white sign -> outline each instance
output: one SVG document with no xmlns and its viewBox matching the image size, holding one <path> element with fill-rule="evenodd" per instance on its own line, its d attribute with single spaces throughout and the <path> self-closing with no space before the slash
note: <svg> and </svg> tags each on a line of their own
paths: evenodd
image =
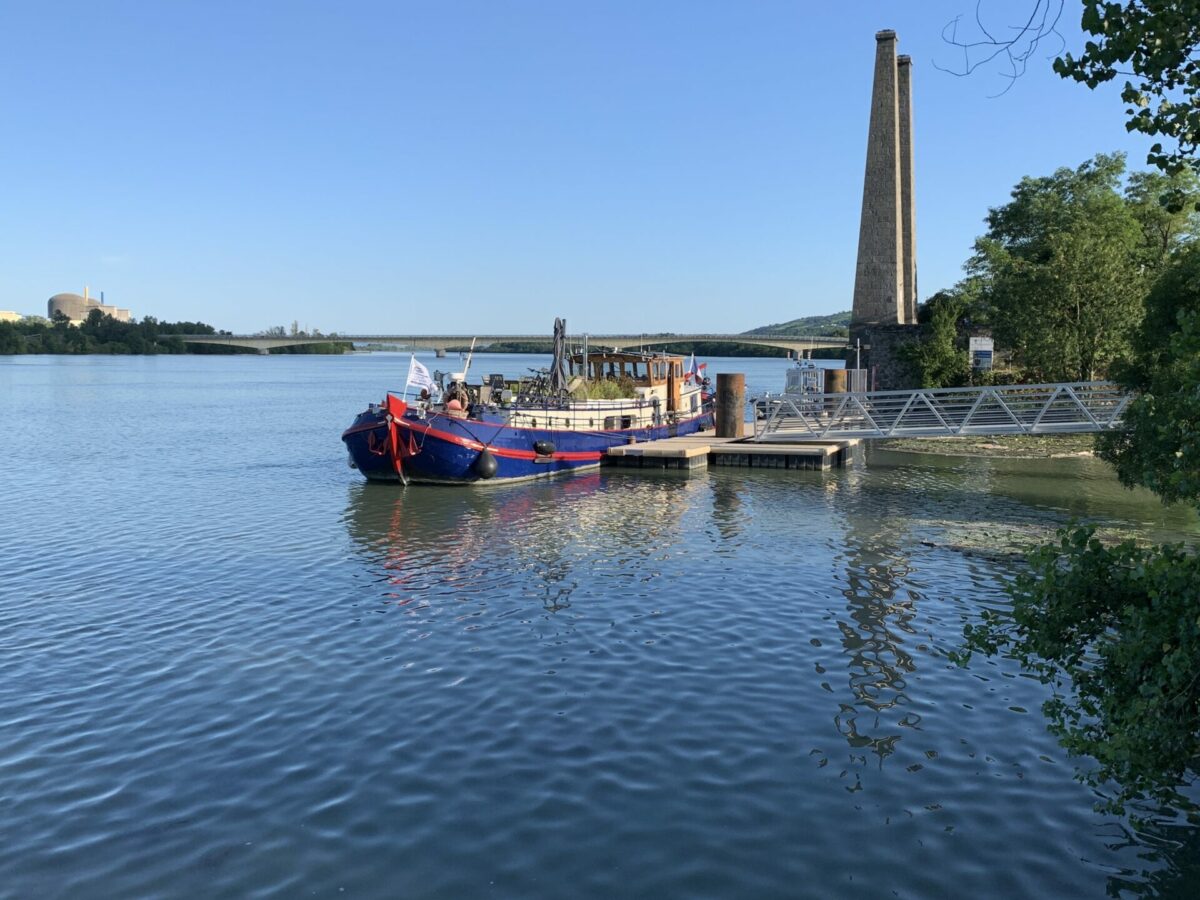
<svg viewBox="0 0 1200 900">
<path fill-rule="evenodd" d="M 980 351 L 992 352 L 994 349 L 994 340 L 990 337 L 969 337 L 969 351 L 973 353 Z"/>
</svg>

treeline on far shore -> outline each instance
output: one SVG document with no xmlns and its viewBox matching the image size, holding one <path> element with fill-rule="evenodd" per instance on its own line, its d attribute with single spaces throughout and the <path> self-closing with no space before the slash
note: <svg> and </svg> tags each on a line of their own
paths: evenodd
<svg viewBox="0 0 1200 900">
<path fill-rule="evenodd" d="M 137 355 L 178 354 L 222 355 L 258 353 L 256 349 L 230 346 L 184 343 L 178 335 L 220 334 L 214 327 L 200 322 L 161 322 L 150 315 L 137 322 L 123 322 L 94 309 L 80 325 L 72 325 L 66 317 L 57 314 L 53 321 L 31 318 L 16 322 L 0 322 L 0 355 L 29 354 L 132 354 Z M 353 348 L 348 342 L 332 342 L 273 349 L 271 353 L 340 354 Z"/>
</svg>

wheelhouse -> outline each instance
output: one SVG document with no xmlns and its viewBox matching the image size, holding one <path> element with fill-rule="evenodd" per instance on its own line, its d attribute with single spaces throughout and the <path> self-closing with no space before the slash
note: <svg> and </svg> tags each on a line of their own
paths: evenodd
<svg viewBox="0 0 1200 900">
<path fill-rule="evenodd" d="M 684 357 L 665 354 L 651 354 L 627 351 L 593 351 L 586 354 L 578 353 L 567 357 L 571 376 L 580 376 L 590 381 L 615 380 L 628 380 L 637 385 L 651 387 L 669 384 L 673 380 L 682 384 L 684 372 Z"/>
</svg>

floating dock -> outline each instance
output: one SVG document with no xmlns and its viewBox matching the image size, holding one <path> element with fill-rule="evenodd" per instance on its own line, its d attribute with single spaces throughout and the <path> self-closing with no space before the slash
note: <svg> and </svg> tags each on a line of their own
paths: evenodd
<svg viewBox="0 0 1200 900">
<path fill-rule="evenodd" d="M 858 444 L 858 440 L 848 439 L 815 443 L 754 443 L 745 438 L 716 438 L 715 431 L 709 430 L 690 435 L 611 447 L 603 461 L 605 465 L 629 468 L 668 470 L 690 470 L 703 469 L 709 466 L 818 471 L 845 466 L 850 456 L 851 448 Z"/>
</svg>

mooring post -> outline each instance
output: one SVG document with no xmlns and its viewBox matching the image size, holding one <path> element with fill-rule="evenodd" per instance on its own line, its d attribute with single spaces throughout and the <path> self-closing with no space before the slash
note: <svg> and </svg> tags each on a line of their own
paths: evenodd
<svg viewBox="0 0 1200 900">
<path fill-rule="evenodd" d="M 717 437 L 736 438 L 744 437 L 745 432 L 745 407 L 746 401 L 745 376 L 741 373 L 718 373 L 716 382 L 715 427 Z"/>
</svg>

